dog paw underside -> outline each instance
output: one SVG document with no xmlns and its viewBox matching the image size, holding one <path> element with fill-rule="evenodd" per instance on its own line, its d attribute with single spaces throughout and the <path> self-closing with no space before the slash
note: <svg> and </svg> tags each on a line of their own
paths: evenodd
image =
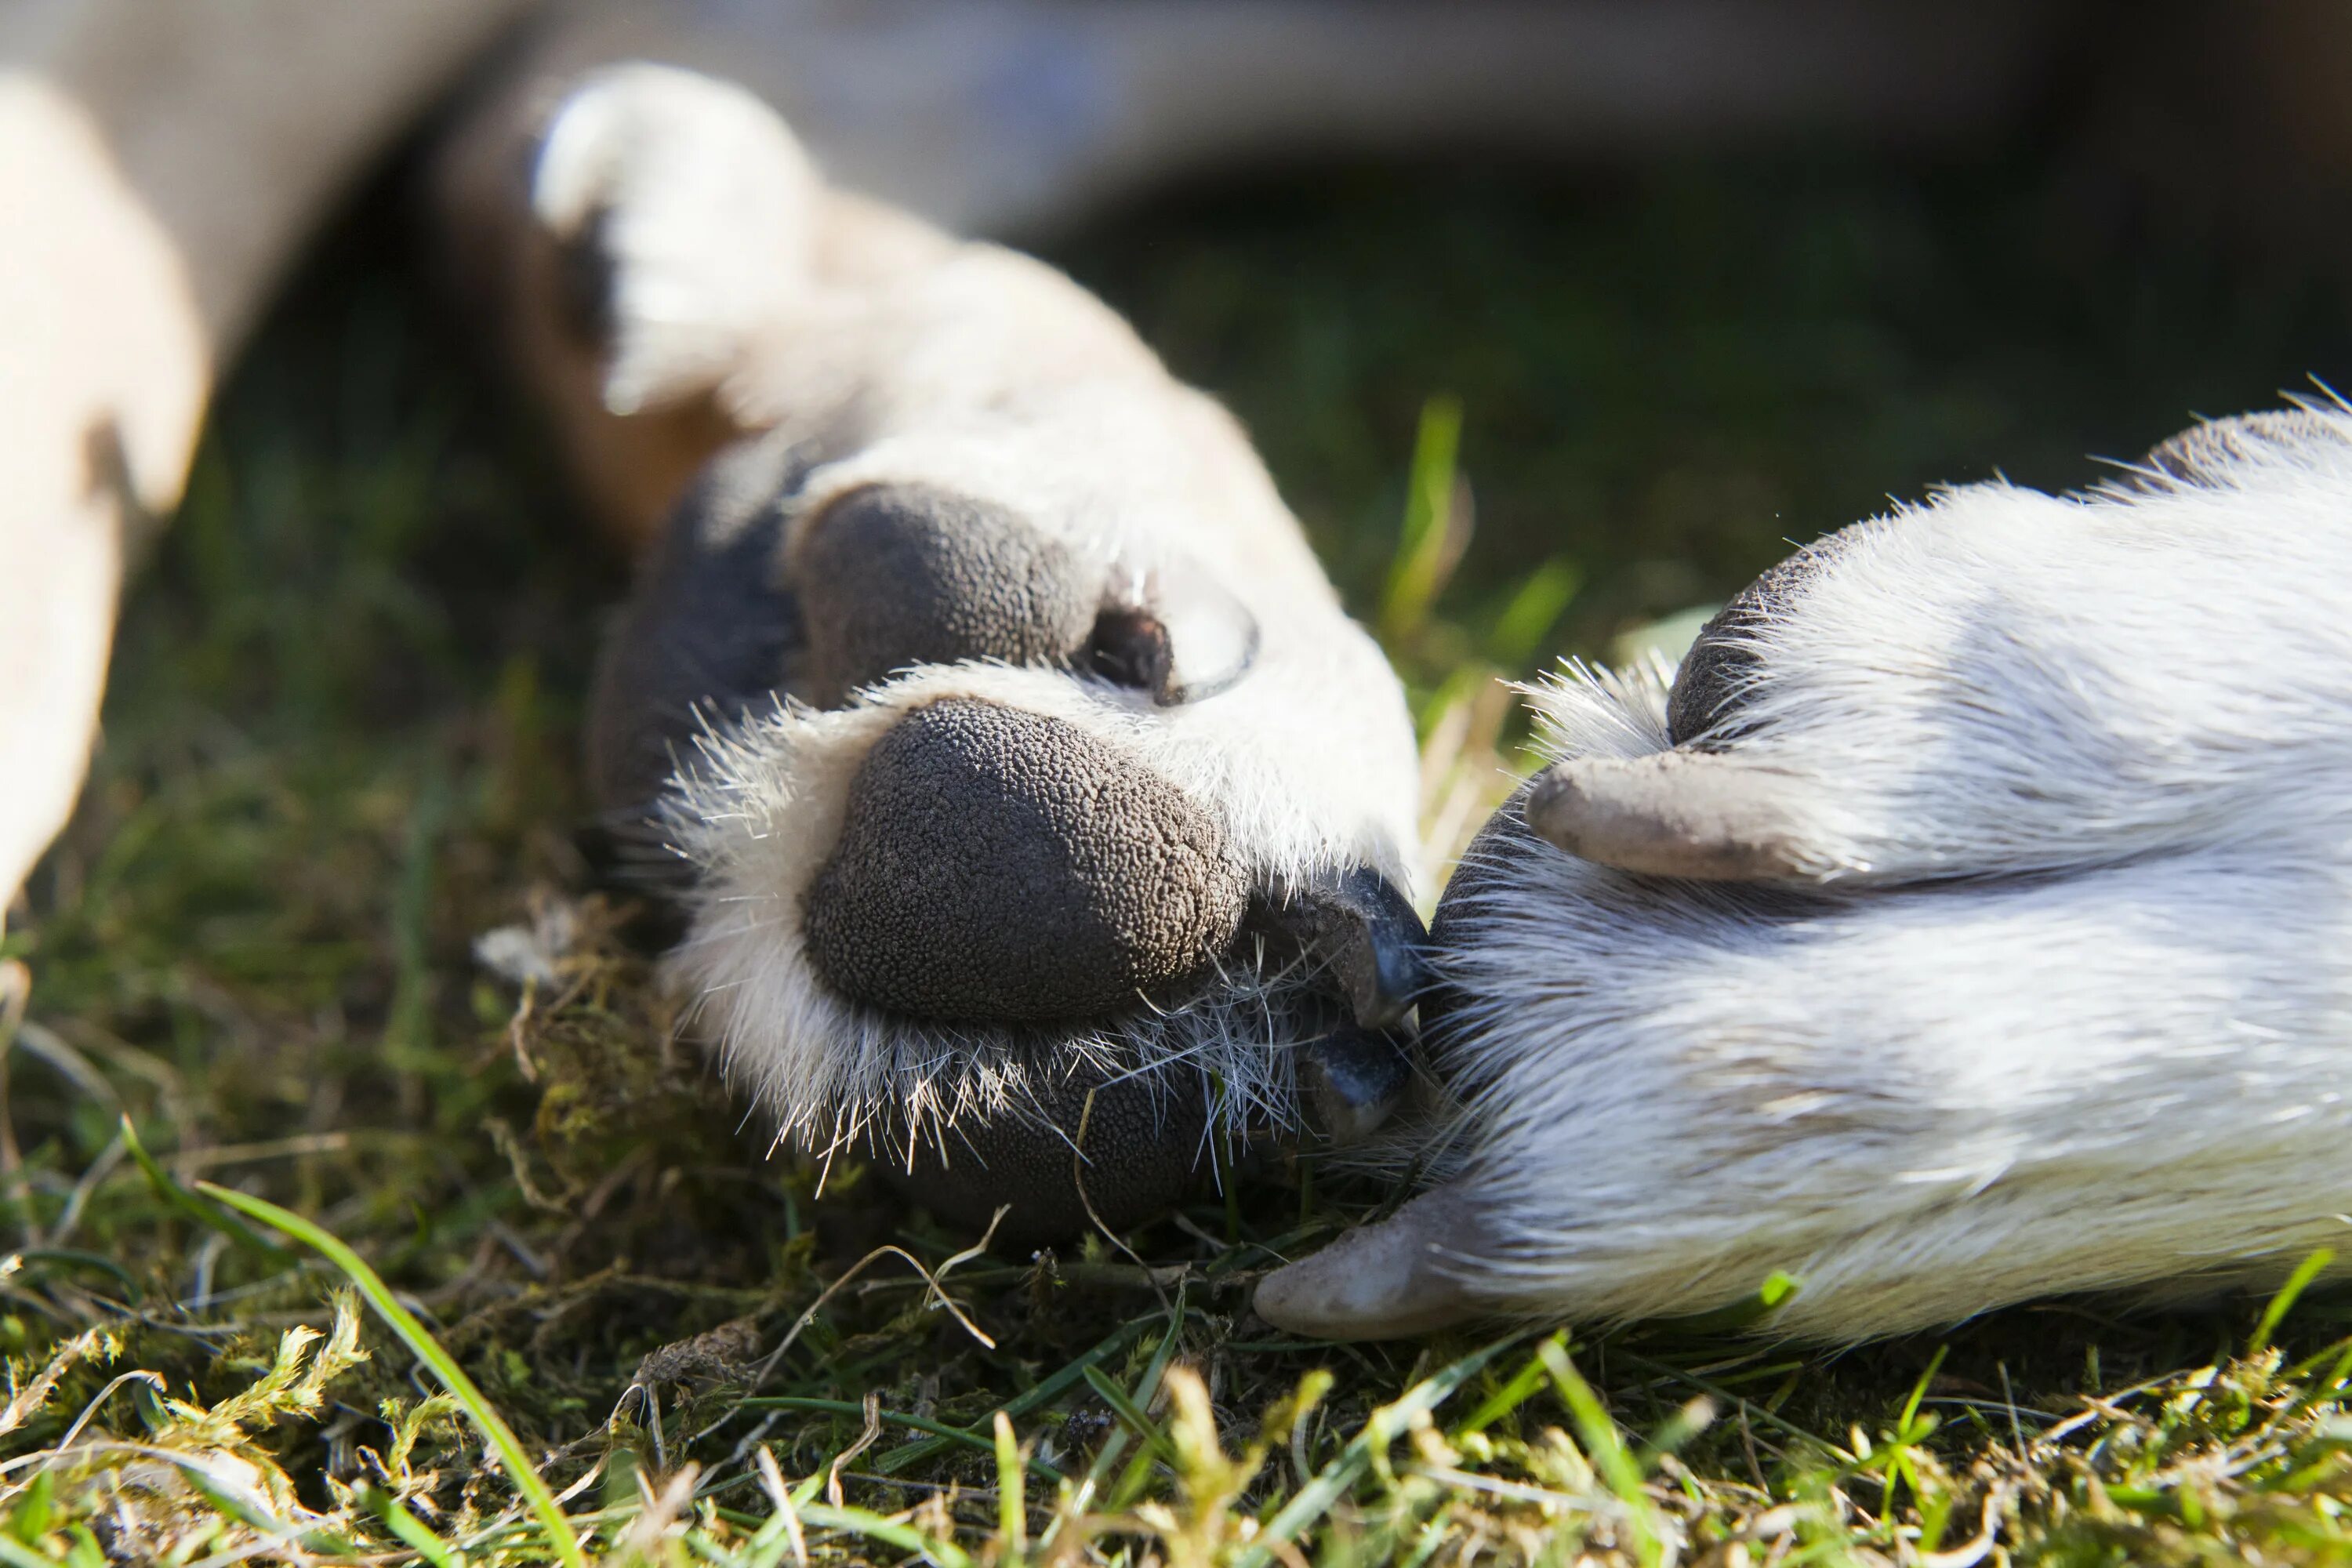
<svg viewBox="0 0 2352 1568">
<path fill-rule="evenodd" d="M 730 1073 L 789 1140 L 821 1152 L 862 1147 L 936 1209 L 978 1224 L 1009 1203 L 1008 1234 L 1039 1238 L 1132 1221 L 1175 1198 L 1205 1165 L 1211 1133 L 1362 1135 L 1402 1092 L 1422 931 L 1407 897 L 1414 752 L 1400 691 L 1367 637 L 1347 619 L 1237 426 L 1210 402 L 1172 381 L 1117 317 L 1048 268 L 993 247 L 957 244 L 823 188 L 768 110 L 726 85 L 668 69 L 631 66 L 593 76 L 564 100 L 542 140 L 532 213 L 587 300 L 566 303 L 605 366 L 607 406 L 633 412 L 710 398 L 747 434 L 711 462 L 671 520 L 606 642 L 593 709 L 591 771 L 601 803 L 690 916 L 673 966 Z M 667 177 L 724 155 L 729 177 Z"/>
<path fill-rule="evenodd" d="M 1298 1332 L 1378 1336 L 1486 1313 L 1604 1320 L 1716 1311 L 1751 1298 L 1776 1270 L 1800 1280 L 1772 1331 L 1837 1341 L 1948 1322 L 2011 1300 L 2076 1289 L 2164 1295 L 2277 1279 L 2339 1231 L 2352 1192 L 2343 1046 L 2352 1031 L 2352 416 L 2318 406 L 2197 427 L 2100 490 L 2059 498 L 1998 485 L 1960 489 L 1832 536 L 1768 574 L 1714 620 L 1675 672 L 1571 670 L 1533 699 L 1553 763 L 1488 826 L 1449 885 L 1432 933 L 1443 1003 L 1427 1008 L 1430 1058 L 1459 1100 L 1450 1184 L 1265 1283 L 1260 1313 Z"/>
</svg>

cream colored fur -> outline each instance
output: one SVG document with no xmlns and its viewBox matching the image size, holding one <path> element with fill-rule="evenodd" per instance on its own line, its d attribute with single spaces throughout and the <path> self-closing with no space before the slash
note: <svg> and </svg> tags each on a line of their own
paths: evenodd
<svg viewBox="0 0 2352 1568">
<path fill-rule="evenodd" d="M 1251 672 L 1229 691 L 1174 706 L 1066 671 L 973 664 L 914 668 L 836 712 L 788 706 L 711 735 L 700 757 L 682 760 L 665 825 L 695 871 L 693 931 L 673 963 L 729 1068 L 790 1137 L 827 1147 L 879 1121 L 907 1131 L 1022 1109 L 1024 1069 L 1006 1034 L 890 1018 L 844 1001 L 815 977 L 802 942 L 803 898 L 838 838 L 849 788 L 868 749 L 904 713 L 947 697 L 974 697 L 1066 721 L 1177 787 L 1216 821 L 1252 886 L 1269 890 L 1368 865 L 1409 889 L 1416 765 L 1411 729 L 1395 680 L 1369 637 L 1347 618 L 1237 426 L 1213 403 L 1173 381 L 1118 317 L 1055 270 L 1001 248 L 929 237 L 863 273 L 812 265 L 835 212 L 814 180 L 753 179 L 747 236 L 799 235 L 800 264 L 766 300 L 765 319 L 741 318 L 740 353 L 688 356 L 748 420 L 837 457 L 809 472 L 793 497 L 786 551 L 834 499 L 872 485 L 931 485 L 1007 507 L 1105 580 L 1200 579 L 1254 615 L 1260 640 Z M 742 129 L 749 100 L 733 89 L 661 67 L 629 67 L 593 75 L 557 112 L 541 164 L 539 211 L 581 212 L 630 198 L 634 159 L 653 166 Z M 1181 1058 L 1217 1068 L 1232 1121 L 1293 1123 L 1284 977 L 1244 954 L 1198 998 L 1069 1041 L 1144 1069 Z M 620 251 L 615 300 L 706 301 L 709 264 L 697 247 Z M 624 321 L 612 375 L 629 384 L 636 365 L 665 357 L 672 320 Z M 740 215 L 740 205 L 672 219 L 704 233 Z M 583 190 L 581 170 L 603 172 L 603 187 Z M 762 145 L 786 135 L 770 116 Z"/>
<path fill-rule="evenodd" d="M 14 0 L 0 15 L 0 915 L 72 805 L 91 742 L 123 564 L 177 500 L 215 365 L 234 351 L 284 263 L 321 207 L 513 8 L 510 0 L 405 0 L 398 6 L 315 5 L 304 0 Z"/>
<path fill-rule="evenodd" d="M 1942 1323 L 2008 1302 L 2065 1290 L 2182 1291 L 2282 1276 L 2316 1246 L 2352 1248 L 2352 416 L 2331 405 L 2295 421 L 2230 434 L 2200 477 L 2137 492 L 2053 497 L 2001 485 L 1968 488 L 1863 527 L 1755 637 L 1768 669 L 1721 762 L 1794 770 L 1814 794 L 1821 885 L 1769 887 L 1639 878 L 1580 860 L 1524 834 L 1488 846 L 1438 961 L 1470 1002 L 1445 1068 L 1462 1099 L 1465 1193 L 1484 1243 L 1456 1249 L 1445 1267 L 1486 1310 L 1591 1320 L 1696 1312 L 1736 1302 L 1783 1268 L 1801 1288 L 1773 1330 L 1840 1340 Z M 1664 671 L 1574 671 L 1534 694 L 1555 757 L 1639 757 L 1664 750 Z"/>
</svg>

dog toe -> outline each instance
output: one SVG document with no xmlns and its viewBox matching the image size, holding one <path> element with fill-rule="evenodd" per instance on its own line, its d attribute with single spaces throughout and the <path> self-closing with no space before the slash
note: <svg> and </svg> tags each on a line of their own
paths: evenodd
<svg viewBox="0 0 2352 1568">
<path fill-rule="evenodd" d="M 605 355 L 604 402 L 616 415 L 668 405 L 712 387 L 731 369 L 755 332 L 780 315 L 805 272 L 812 239 L 815 177 L 797 142 L 767 106 L 740 87 L 671 68 L 636 62 L 593 72 L 562 102 L 543 134 L 531 176 L 530 205 L 539 225 L 559 247 L 567 315 Z"/>
<path fill-rule="evenodd" d="M 852 692 L 912 666 L 989 659 L 1017 665 L 1048 665 L 1071 659 L 1091 633 L 1101 595 L 1098 580 L 1071 547 L 1003 507 L 920 484 L 863 486 L 831 501 L 799 527 L 788 563 L 807 625 L 808 653 L 800 684 L 808 701 L 835 707 Z"/>
</svg>

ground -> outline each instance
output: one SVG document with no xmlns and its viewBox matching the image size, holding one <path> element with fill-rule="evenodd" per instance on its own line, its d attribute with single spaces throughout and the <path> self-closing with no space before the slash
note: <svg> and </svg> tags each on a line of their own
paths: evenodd
<svg viewBox="0 0 2352 1568">
<path fill-rule="evenodd" d="M 2153 1316 L 2066 1301 L 1832 1355 L 1773 1345 L 1720 1321 L 1476 1333 L 1360 1348 L 1286 1341 L 1247 1315 L 1249 1281 L 1392 1197 L 1274 1163 L 1130 1237 L 1034 1258 L 969 1246 L 857 1178 L 767 1162 L 652 984 L 646 920 L 597 886 L 578 847 L 577 730 L 595 629 L 624 574 L 588 544 L 545 457 L 410 265 L 395 174 L 341 224 L 231 379 L 189 491 L 131 593 L 88 800 L 8 927 L 0 1175 L 16 1249 L 0 1262 L 0 1335 L 15 1384 L 0 1418 L 0 1562 L 672 1560 L 1445 1561 L 2324 1562 L 2352 1555 L 2352 1308 L 2294 1294 Z M 1808 159 L 1681 164 L 1583 177 L 1464 168 L 1344 172 L 1153 202 L 1049 248 L 1245 417 L 1346 592 L 1406 672 L 1429 748 L 1441 860 L 1516 763 L 1507 678 L 1568 653 L 1603 658 L 1651 620 L 1721 598 L 1795 542 L 1945 480 L 2083 484 L 2203 412 L 2235 412 L 2352 363 L 2340 279 L 2230 245 L 2072 166 L 2020 153 L 1982 165 L 1932 167 Z M 476 963 L 476 940 L 504 926 L 548 967 L 520 989 Z M 324 1229 L 285 1232 L 256 1198 Z"/>
</svg>

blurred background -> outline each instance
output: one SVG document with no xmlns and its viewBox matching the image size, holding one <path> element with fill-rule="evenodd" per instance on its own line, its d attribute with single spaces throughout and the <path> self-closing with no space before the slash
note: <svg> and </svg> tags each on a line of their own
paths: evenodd
<svg viewBox="0 0 2352 1568">
<path fill-rule="evenodd" d="M 1580 5 L 1014 0 L 963 9 L 903 1 L 875 6 L 552 6 L 526 20 L 350 195 L 235 364 L 179 516 L 126 615 L 90 804 L 34 896 L 47 911 L 77 910 L 130 816 L 166 836 L 261 787 L 323 822 L 441 780 L 451 816 L 529 837 L 543 875 L 569 875 L 574 734 L 591 649 L 627 564 L 595 541 L 540 427 L 438 286 L 446 247 L 422 216 L 444 126 L 592 59 L 635 48 L 739 71 L 772 94 L 836 174 L 1037 249 L 1126 313 L 1180 375 L 1220 395 L 1245 421 L 1355 614 L 1374 626 L 1409 687 L 1426 746 L 1431 870 L 1443 869 L 1525 761 L 1508 683 L 1569 657 L 1620 660 L 1685 638 L 1706 611 L 1794 545 L 1938 485 L 2004 477 L 2049 489 L 2090 484 L 2188 422 L 2336 385 L 2352 356 L 2342 225 L 2352 118 L 2330 86 L 2352 55 L 2352 22 L 2318 0 L 2247 10 L 2212 5 Z M 229 921 L 242 880 L 284 921 L 286 881 L 226 867 L 200 919 Z M 293 841 L 196 835 L 192 853 L 286 855 Z M 383 885 L 336 866 L 338 897 Z"/>
</svg>

